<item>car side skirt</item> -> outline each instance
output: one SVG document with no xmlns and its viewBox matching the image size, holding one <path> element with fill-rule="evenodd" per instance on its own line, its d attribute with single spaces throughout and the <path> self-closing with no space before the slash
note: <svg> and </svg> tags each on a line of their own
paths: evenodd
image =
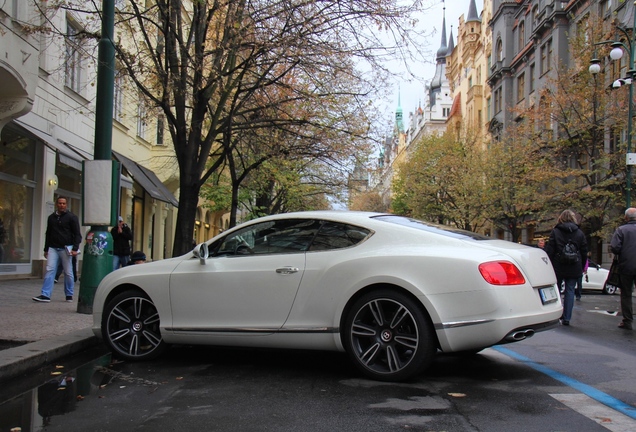
<svg viewBox="0 0 636 432">
<path fill-rule="evenodd" d="M 180 333 L 192 333 L 203 334 L 226 333 L 260 334 L 287 333 L 339 333 L 339 328 L 325 327 L 309 328 L 311 327 L 283 328 L 265 328 L 249 327 L 229 328 L 225 327 L 221 328 L 173 328 L 169 327 L 164 329 L 169 332 Z"/>
</svg>

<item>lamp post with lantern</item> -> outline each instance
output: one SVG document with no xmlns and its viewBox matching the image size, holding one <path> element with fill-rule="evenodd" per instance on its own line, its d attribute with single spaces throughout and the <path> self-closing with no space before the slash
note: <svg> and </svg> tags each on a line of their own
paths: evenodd
<svg viewBox="0 0 636 432">
<path fill-rule="evenodd" d="M 614 61 L 620 61 L 625 51 L 629 54 L 629 67 L 626 77 L 615 80 L 612 85 L 613 88 L 619 88 L 624 85 L 629 85 L 629 91 L 627 129 L 626 170 L 626 208 L 631 208 L 631 166 L 636 164 L 636 154 L 631 152 L 632 148 L 633 97 L 634 92 L 632 83 L 636 77 L 636 71 L 634 67 L 636 43 L 636 1 L 633 2 L 633 21 L 630 35 L 626 29 L 616 24 L 617 30 L 624 34 L 626 42 L 618 40 L 597 42 L 595 45 L 603 45 L 608 44 L 613 48 L 610 52 L 610 58 Z M 594 75 L 598 74 L 601 70 L 600 61 L 598 58 L 593 58 L 589 67 L 589 72 Z"/>
</svg>

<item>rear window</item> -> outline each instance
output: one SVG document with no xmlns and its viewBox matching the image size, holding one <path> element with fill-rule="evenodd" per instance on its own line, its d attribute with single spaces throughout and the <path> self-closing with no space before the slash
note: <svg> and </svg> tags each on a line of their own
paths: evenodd
<svg viewBox="0 0 636 432">
<path fill-rule="evenodd" d="M 492 238 L 480 234 L 443 225 L 426 222 L 415 219 L 402 216 L 392 215 L 382 215 L 380 216 L 373 216 L 372 218 L 386 222 L 409 227 L 416 229 L 454 238 L 462 239 L 483 240 L 492 240 Z"/>
</svg>

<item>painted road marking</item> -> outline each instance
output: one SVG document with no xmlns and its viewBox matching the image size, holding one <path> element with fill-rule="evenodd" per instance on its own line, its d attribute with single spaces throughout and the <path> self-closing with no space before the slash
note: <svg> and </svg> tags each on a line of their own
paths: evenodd
<svg viewBox="0 0 636 432">
<path fill-rule="evenodd" d="M 549 394 L 555 399 L 577 412 L 594 421 L 598 424 L 613 432 L 623 432 L 636 430 L 636 421 L 625 415 L 596 401 L 585 394 L 577 393 L 579 394 Z"/>
<path fill-rule="evenodd" d="M 582 393 L 608 407 L 632 419 L 636 420 L 636 408 L 621 401 L 597 389 L 535 362 L 530 359 L 511 350 L 500 346 L 496 346 L 491 348 L 501 353 L 526 364 L 532 368 L 549 376 Z M 631 428 L 621 430 L 636 430 L 636 422 L 634 422 Z"/>
</svg>

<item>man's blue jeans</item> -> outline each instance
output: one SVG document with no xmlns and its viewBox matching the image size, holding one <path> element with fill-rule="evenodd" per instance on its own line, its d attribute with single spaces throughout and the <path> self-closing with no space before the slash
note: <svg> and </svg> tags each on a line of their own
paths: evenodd
<svg viewBox="0 0 636 432">
<path fill-rule="evenodd" d="M 42 288 L 41 295 L 51 298 L 54 280 L 56 272 L 59 262 L 61 262 L 64 270 L 64 288 L 66 296 L 73 296 L 74 292 L 74 279 L 71 258 L 66 248 L 55 248 L 49 247 L 47 258 L 46 272 Z"/>
<path fill-rule="evenodd" d="M 113 255 L 113 271 L 116 270 L 121 267 L 126 267 L 128 264 L 130 260 L 130 256 L 128 255 Z"/>
</svg>

